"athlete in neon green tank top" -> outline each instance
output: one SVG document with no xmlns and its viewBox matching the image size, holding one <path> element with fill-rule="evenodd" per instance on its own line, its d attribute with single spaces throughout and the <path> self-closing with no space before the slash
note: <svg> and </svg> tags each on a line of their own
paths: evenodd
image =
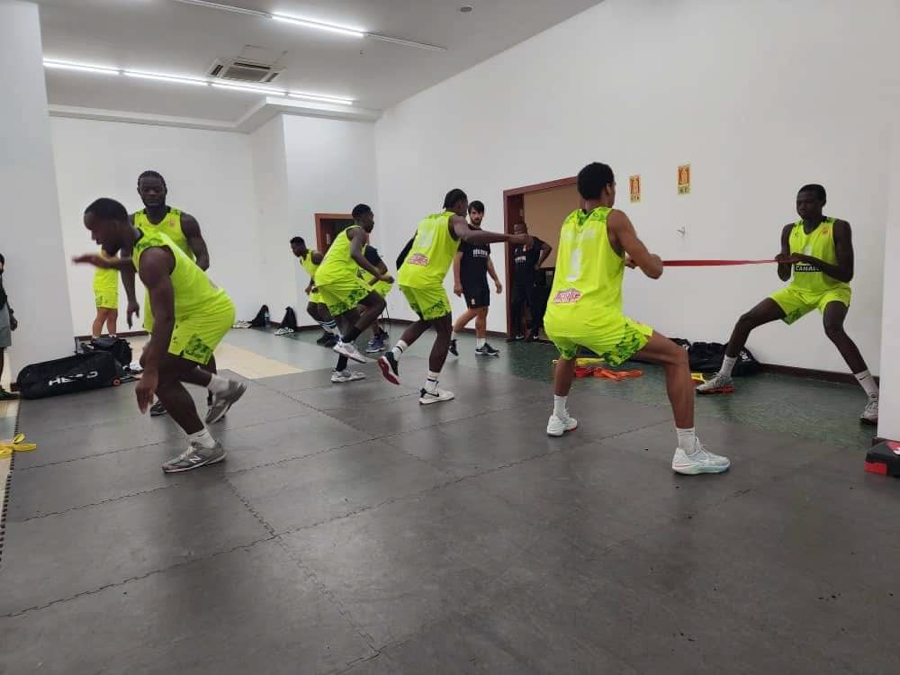
<svg viewBox="0 0 900 675">
<path fill-rule="evenodd" d="M 733 393 L 732 370 L 753 328 L 779 320 L 790 325 L 817 309 L 822 315 L 825 331 L 867 394 L 868 403 L 860 418 L 862 422 L 875 425 L 878 419 L 878 387 L 854 341 L 847 335 L 844 325 L 852 297 L 850 283 L 854 273 L 854 256 L 851 227 L 846 221 L 824 216 L 823 210 L 827 200 L 825 188 L 815 183 L 802 187 L 798 193 L 796 205 L 800 220 L 783 226 L 781 238 L 781 250 L 777 272 L 782 281 L 790 281 L 789 285 L 772 294 L 740 318 L 734 327 L 720 372 L 713 378 L 696 389 L 699 394 Z"/>
<path fill-rule="evenodd" d="M 622 287 L 625 267 L 640 268 L 646 276 L 655 279 L 662 275 L 663 264 L 659 256 L 652 255 L 638 237 L 631 222 L 623 212 L 613 209 L 616 194 L 613 170 L 605 164 L 594 163 L 582 168 L 576 180 L 583 207 L 568 216 L 561 229 L 556 271 L 544 320 L 545 331 L 560 352 L 554 376 L 554 407 L 547 424 L 547 435 L 558 437 L 577 428 L 578 422 L 568 414 L 567 401 L 575 374 L 576 358 L 579 348 L 586 348 L 612 365 L 618 365 L 639 354 L 642 360 L 662 365 L 665 370 L 667 390 L 674 414 L 678 442 L 672 462 L 673 471 L 684 474 L 720 473 L 730 468 L 730 461 L 707 451 L 697 438 L 694 428 L 693 385 L 686 352 L 648 326 L 629 319 L 623 314 Z"/>
<path fill-rule="evenodd" d="M 235 314 L 234 306 L 225 292 L 213 284 L 202 270 L 166 234 L 143 232 L 132 225 L 124 206 L 112 199 L 98 199 L 85 209 L 84 224 L 108 255 L 114 256 L 126 250 L 132 253 L 132 258 L 108 257 L 93 254 L 76 258 L 76 262 L 90 263 L 97 267 L 136 270 L 148 291 L 155 318 L 150 339 L 141 358 L 143 373 L 135 391 L 140 411 L 146 413 L 155 395 L 189 436 L 188 449 L 163 464 L 164 472 L 182 472 L 225 460 L 225 450 L 210 434 L 183 384 L 188 383 L 205 387 L 215 397 L 206 419 L 210 424 L 219 421 L 247 390 L 247 383 L 223 378 L 199 367 L 209 361 L 215 348 L 232 326 Z"/>
<path fill-rule="evenodd" d="M 118 313 L 118 296 L 119 274 L 117 270 L 97 268 L 94 273 L 93 288 L 95 299 L 95 304 L 97 311 L 92 326 L 92 337 L 96 338 L 101 336 L 104 324 L 106 324 L 109 336 L 115 336 L 117 332 L 116 326 Z M 99 252 L 101 256 L 109 258 L 101 248 Z"/>
<path fill-rule="evenodd" d="M 323 335 L 317 340 L 317 344 L 324 345 L 331 347 L 340 335 L 335 320 L 331 315 L 320 293 L 315 288 L 314 277 L 323 260 L 324 256 L 319 252 L 308 249 L 305 240 L 299 236 L 295 236 L 290 241 L 292 252 L 299 261 L 304 270 L 309 274 L 309 282 L 304 290 L 308 297 L 308 301 L 306 309 L 309 316 L 323 328 Z"/>
<path fill-rule="evenodd" d="M 479 244 L 506 242 L 516 244 L 531 244 L 533 240 L 529 235 L 496 233 L 472 228 L 466 219 L 468 208 L 468 197 L 460 188 L 446 193 L 442 212 L 430 215 L 420 222 L 413 238 L 408 245 L 408 252 L 398 272 L 400 290 L 419 319 L 406 330 L 392 350 L 379 359 L 379 365 L 385 378 L 393 384 L 400 384 L 398 361 L 404 350 L 413 343 L 430 327 L 434 327 L 437 334 L 429 360 L 429 373 L 424 386 L 420 391 L 420 405 L 452 400 L 455 395 L 438 387 L 438 379 L 450 348 L 452 333 L 452 320 L 450 302 L 443 284 L 457 252 L 460 241 Z"/>
</svg>

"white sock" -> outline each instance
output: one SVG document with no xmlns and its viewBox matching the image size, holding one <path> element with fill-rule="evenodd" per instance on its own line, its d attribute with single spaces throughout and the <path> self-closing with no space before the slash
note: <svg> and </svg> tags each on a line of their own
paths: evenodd
<svg viewBox="0 0 900 675">
<path fill-rule="evenodd" d="M 721 368 L 718 374 L 724 377 L 731 377 L 734 367 L 737 361 L 737 357 L 729 357 L 726 355 L 723 359 L 723 363 Z"/>
<path fill-rule="evenodd" d="M 229 386 L 229 380 L 216 374 L 212 374 L 209 385 L 207 387 L 212 394 L 220 394 L 226 392 Z"/>
<path fill-rule="evenodd" d="M 869 370 L 866 370 L 854 375 L 866 393 L 870 400 L 876 400 L 879 396 L 879 388 Z"/>
<path fill-rule="evenodd" d="M 331 320 L 329 321 L 319 322 L 321 327 L 327 332 L 333 335 L 338 338 L 342 337 L 341 336 L 340 330 L 339 330 L 335 321 Z"/>
<path fill-rule="evenodd" d="M 210 433 L 208 429 L 204 426 L 203 430 L 188 436 L 190 442 L 199 444 L 202 447 L 206 449 L 212 449 L 215 445 L 215 440 Z"/>
<path fill-rule="evenodd" d="M 440 373 L 428 370 L 428 373 L 425 385 L 425 390 L 430 393 L 435 393 L 437 390 Z"/>
<path fill-rule="evenodd" d="M 110 336 L 111 338 L 116 339 L 117 337 L 117 335 L 115 334 L 110 334 Z"/>
<path fill-rule="evenodd" d="M 680 429 L 676 429 L 678 440 L 678 448 L 682 450 L 689 455 L 694 453 L 696 440 L 696 433 L 695 428 L 684 429 Z"/>
<path fill-rule="evenodd" d="M 402 340 L 399 340 L 395 346 L 391 350 L 396 360 L 399 360 L 404 351 L 410 346 Z"/>
<path fill-rule="evenodd" d="M 562 420 L 568 419 L 567 404 L 567 396 L 562 396 L 554 395 L 554 405 L 553 412 L 555 416 Z"/>
<path fill-rule="evenodd" d="M 486 338 L 476 338 L 476 349 L 480 349 L 484 347 L 486 343 Z"/>
<path fill-rule="evenodd" d="M 458 336 L 459 335 L 455 332 L 457 331 L 452 331 L 451 336 L 451 340 L 457 340 Z"/>
</svg>

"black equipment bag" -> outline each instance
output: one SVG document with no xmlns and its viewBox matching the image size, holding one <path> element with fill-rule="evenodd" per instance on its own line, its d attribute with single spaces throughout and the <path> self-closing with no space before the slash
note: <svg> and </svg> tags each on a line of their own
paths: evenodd
<svg viewBox="0 0 900 675">
<path fill-rule="evenodd" d="M 20 371 L 17 380 L 18 390 L 24 399 L 35 399 L 66 394 L 117 385 L 121 383 L 121 370 L 111 352 L 93 351 L 50 361 L 28 365 Z"/>
<path fill-rule="evenodd" d="M 281 328 L 287 328 L 297 332 L 298 328 L 296 315 L 294 309 L 290 307 L 287 307 L 284 316 L 280 325 Z"/>
<path fill-rule="evenodd" d="M 250 323 L 250 328 L 266 328 L 269 324 L 269 309 L 267 305 L 262 305 L 260 309 L 254 318 Z"/>
<path fill-rule="evenodd" d="M 690 367 L 693 372 L 708 373 L 717 373 L 721 368 L 725 354 L 726 344 L 711 342 L 694 342 L 688 350 Z M 742 376 L 757 374 L 761 369 L 761 365 L 747 348 L 741 351 L 734 368 L 733 375 Z"/>
<path fill-rule="evenodd" d="M 130 345 L 125 339 L 109 337 L 100 337 L 92 339 L 89 348 L 94 351 L 102 351 L 111 353 L 120 366 L 124 368 L 128 368 L 132 362 L 133 354 Z"/>
</svg>

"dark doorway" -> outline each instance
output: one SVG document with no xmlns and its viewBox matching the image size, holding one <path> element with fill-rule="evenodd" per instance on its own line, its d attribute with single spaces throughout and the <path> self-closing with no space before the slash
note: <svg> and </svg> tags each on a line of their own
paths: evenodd
<svg viewBox="0 0 900 675">
<path fill-rule="evenodd" d="M 320 253 L 325 254 L 339 233 L 343 232 L 349 225 L 353 224 L 354 220 L 352 216 L 348 214 L 338 214 L 316 213 L 315 218 L 316 229 L 317 249 Z"/>
</svg>

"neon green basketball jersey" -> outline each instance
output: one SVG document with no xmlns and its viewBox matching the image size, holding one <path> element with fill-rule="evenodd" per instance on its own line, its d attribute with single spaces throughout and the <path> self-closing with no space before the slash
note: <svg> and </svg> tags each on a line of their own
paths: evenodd
<svg viewBox="0 0 900 675">
<path fill-rule="evenodd" d="M 398 271 L 398 284 L 413 288 L 424 288 L 442 285 L 458 250 L 459 242 L 451 236 L 449 225 L 450 219 L 454 214 L 450 210 L 442 213 L 430 215 L 419 223 L 413 244 L 403 264 Z"/>
<path fill-rule="evenodd" d="M 312 255 L 312 251 L 308 251 L 306 256 L 299 259 L 302 267 L 310 276 L 311 279 L 315 277 L 316 272 L 321 265 L 313 262 Z"/>
<path fill-rule="evenodd" d="M 118 293 L 118 282 L 119 272 L 115 269 L 107 269 L 97 268 L 94 273 L 93 288 L 94 292 L 105 292 Z M 101 248 L 100 255 L 106 259 L 111 259 Z"/>
<path fill-rule="evenodd" d="M 611 208 L 599 207 L 587 213 L 580 209 L 567 216 L 561 230 L 556 269 L 545 318 L 548 331 L 561 335 L 584 335 L 605 327 L 608 317 L 622 315 L 622 284 L 624 272 L 624 260 L 612 248 L 608 238 L 607 221 Z"/>
<path fill-rule="evenodd" d="M 195 260 L 195 256 L 182 229 L 182 211 L 172 207 L 160 223 L 154 224 L 150 222 L 145 210 L 138 211 L 133 215 L 134 226 L 143 232 L 148 233 L 158 232 L 164 234 L 182 250 L 191 260 Z"/>
<path fill-rule="evenodd" d="M 830 264 L 837 264 L 837 260 L 834 239 L 834 218 L 827 218 L 813 231 L 807 235 L 802 221 L 795 224 L 790 234 L 789 244 L 791 253 L 807 255 L 821 260 Z M 849 284 L 837 280 L 825 274 L 818 267 L 804 263 L 796 263 L 793 269 L 793 276 L 790 286 L 798 290 L 813 293 L 821 293 L 838 288 L 850 288 Z"/>
<path fill-rule="evenodd" d="M 360 225 L 351 225 L 338 234 L 331 246 L 325 254 L 322 262 L 315 273 L 315 284 L 320 285 L 326 285 L 340 279 L 345 279 L 349 277 L 356 277 L 358 266 L 356 262 L 351 256 L 351 241 L 348 235 L 354 229 L 360 229 Z"/>
<path fill-rule="evenodd" d="M 228 296 L 223 289 L 217 287 L 199 267 L 167 236 L 161 232 L 151 233 L 144 232 L 134 245 L 132 256 L 134 267 L 139 273 L 140 267 L 140 260 L 144 252 L 151 248 L 169 248 L 175 259 L 175 266 L 170 276 L 174 292 L 175 321 L 195 315 L 199 315 L 217 310 L 222 300 L 228 300 Z"/>
</svg>

